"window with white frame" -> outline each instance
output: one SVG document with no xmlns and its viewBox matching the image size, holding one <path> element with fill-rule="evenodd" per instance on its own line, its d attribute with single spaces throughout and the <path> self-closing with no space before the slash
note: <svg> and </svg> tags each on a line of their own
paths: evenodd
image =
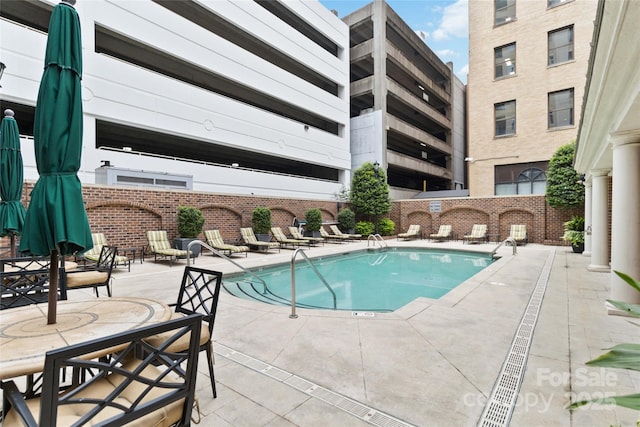
<svg viewBox="0 0 640 427">
<path fill-rule="evenodd" d="M 570 1 L 571 0 L 547 0 L 548 9 L 549 8 L 554 7 Z"/>
<path fill-rule="evenodd" d="M 573 25 L 548 32 L 548 65 L 553 65 L 574 60 L 574 30 Z"/>
<path fill-rule="evenodd" d="M 494 104 L 495 116 L 495 136 L 499 136 L 514 135 L 516 132 L 516 101 L 515 100 Z"/>
<path fill-rule="evenodd" d="M 495 195 L 513 195 L 544 194 L 546 191 L 546 171 L 548 168 L 548 162 L 530 162 L 530 163 L 499 165 L 494 166 L 494 179 Z"/>
<path fill-rule="evenodd" d="M 574 88 L 548 93 L 548 129 L 560 127 L 571 126 L 574 124 Z"/>
<path fill-rule="evenodd" d="M 495 78 L 499 78 L 507 76 L 515 75 L 516 71 L 516 43 L 510 43 L 510 44 L 495 48 L 494 50 L 495 66 Z"/>
<path fill-rule="evenodd" d="M 515 12 L 516 0 L 494 0 L 495 12 L 495 24 L 497 25 L 506 23 L 515 20 Z"/>
</svg>

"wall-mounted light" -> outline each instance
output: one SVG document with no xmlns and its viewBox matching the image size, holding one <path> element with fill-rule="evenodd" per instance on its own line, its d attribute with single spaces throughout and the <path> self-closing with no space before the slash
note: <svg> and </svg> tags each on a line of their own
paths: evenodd
<svg viewBox="0 0 640 427">
<path fill-rule="evenodd" d="M 101 167 L 111 167 L 111 164 L 109 160 L 101 160 Z"/>
<path fill-rule="evenodd" d="M 376 160 L 374 164 L 373 163 L 374 171 L 376 178 L 380 177 L 379 176 L 379 169 L 380 165 Z"/>
<path fill-rule="evenodd" d="M 1 79 L 3 74 L 6 67 L 6 65 L 2 62 L 0 62 L 0 79 Z M 1 85 L 0 88 L 2 87 Z"/>
<path fill-rule="evenodd" d="M 306 125 L 304 125 L 304 130 L 307 131 L 309 130 L 309 125 L 304 124 Z"/>
<path fill-rule="evenodd" d="M 579 177 L 578 181 L 576 183 L 580 184 L 584 184 L 586 180 L 586 178 L 585 174 L 580 174 Z"/>
</svg>

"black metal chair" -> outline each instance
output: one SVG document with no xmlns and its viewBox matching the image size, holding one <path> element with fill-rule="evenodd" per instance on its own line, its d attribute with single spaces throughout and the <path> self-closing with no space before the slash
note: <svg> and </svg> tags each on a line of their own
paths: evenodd
<svg viewBox="0 0 640 427">
<path fill-rule="evenodd" d="M 87 425 L 120 426 L 137 419 L 141 425 L 169 425 L 189 426 L 194 402 L 202 316 L 194 315 L 50 351 L 46 354 L 43 377 L 42 393 L 40 397 L 26 400 L 18 390 L 14 381 L 1 382 L 4 398 L 4 415 L 3 426 L 23 425 L 44 427 L 62 425 Z M 88 375 L 73 375 L 78 381 L 69 386 L 65 386 L 60 382 L 65 371 L 88 373 Z M 115 349 L 119 349 L 109 357 L 91 360 L 94 354 Z M 161 336 L 166 338 L 154 346 L 145 341 L 148 336 Z M 178 351 L 171 347 L 176 341 L 187 340 L 186 350 Z"/>
<path fill-rule="evenodd" d="M 169 304 L 175 308 L 174 319 L 187 315 L 198 313 L 203 315 L 203 321 L 207 324 L 203 327 L 200 339 L 200 351 L 206 351 L 213 397 L 217 398 L 213 365 L 214 360 L 212 339 L 214 323 L 221 286 L 222 272 L 187 266 L 185 268 L 176 304 Z M 162 341 L 165 337 L 152 337 L 146 340 L 153 344 L 158 340 Z M 174 348 L 179 349 L 181 343 L 176 343 Z"/>
<path fill-rule="evenodd" d="M 20 258 L 6 258 L 0 260 L 0 310 L 18 307 L 33 304 L 42 303 L 48 301 L 49 285 L 49 258 L 45 257 L 22 257 Z M 60 292 L 57 299 L 65 299 Z"/>
<path fill-rule="evenodd" d="M 68 290 L 85 288 L 94 288 L 96 297 L 99 297 L 99 287 L 106 287 L 108 295 L 111 298 L 111 288 L 110 286 L 111 276 L 117 257 L 117 247 L 113 246 L 104 245 L 101 250 L 98 262 L 94 265 L 89 266 L 71 271 L 67 271 L 61 270 L 61 280 L 60 280 L 63 296 L 66 300 L 66 293 Z"/>
</svg>

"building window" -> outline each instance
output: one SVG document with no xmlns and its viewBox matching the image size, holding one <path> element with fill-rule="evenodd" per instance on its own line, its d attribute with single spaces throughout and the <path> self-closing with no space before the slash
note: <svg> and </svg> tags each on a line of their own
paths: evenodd
<svg viewBox="0 0 640 427">
<path fill-rule="evenodd" d="M 517 195 L 540 194 L 545 194 L 546 190 L 546 170 L 548 167 L 548 162 L 537 162 L 533 163 L 502 165 L 495 166 L 495 195 Z"/>
<path fill-rule="evenodd" d="M 516 129 L 516 100 L 494 104 L 495 112 L 495 136 L 515 135 Z"/>
<path fill-rule="evenodd" d="M 516 0 L 495 0 L 495 24 L 497 25 L 509 22 L 515 19 L 515 10 Z"/>
<path fill-rule="evenodd" d="M 506 76 L 515 75 L 516 71 L 516 43 L 511 43 L 494 49 L 495 63 L 495 78 L 498 78 Z"/>
<path fill-rule="evenodd" d="M 547 0 L 548 8 L 554 7 L 560 5 L 569 1 L 570 0 Z"/>
<path fill-rule="evenodd" d="M 574 123 L 574 88 L 548 93 L 548 128 L 554 128 L 568 126 L 572 126 Z"/>
<path fill-rule="evenodd" d="M 567 27 L 552 31 L 548 33 L 548 65 L 552 65 L 574 60 L 574 35 L 573 26 L 569 26 Z"/>
</svg>

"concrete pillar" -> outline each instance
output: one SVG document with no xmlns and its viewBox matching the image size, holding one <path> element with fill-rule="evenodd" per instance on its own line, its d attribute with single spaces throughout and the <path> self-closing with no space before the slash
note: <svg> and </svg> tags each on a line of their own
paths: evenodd
<svg viewBox="0 0 640 427">
<path fill-rule="evenodd" d="M 591 256 L 591 245 L 592 215 L 592 184 L 590 180 L 585 183 L 585 236 L 584 249 L 583 256 Z"/>
<path fill-rule="evenodd" d="M 609 235 L 608 220 L 607 216 L 608 212 L 608 171 L 604 170 L 592 171 L 592 205 L 591 214 L 592 220 L 591 249 L 591 262 L 588 268 L 591 271 L 609 271 Z"/>
<path fill-rule="evenodd" d="M 625 273 L 635 279 L 640 281 L 640 131 L 612 135 L 613 155 L 612 229 L 611 269 Z M 611 300 L 640 304 L 640 293 L 628 285 L 615 274 L 611 274 Z"/>
</svg>

